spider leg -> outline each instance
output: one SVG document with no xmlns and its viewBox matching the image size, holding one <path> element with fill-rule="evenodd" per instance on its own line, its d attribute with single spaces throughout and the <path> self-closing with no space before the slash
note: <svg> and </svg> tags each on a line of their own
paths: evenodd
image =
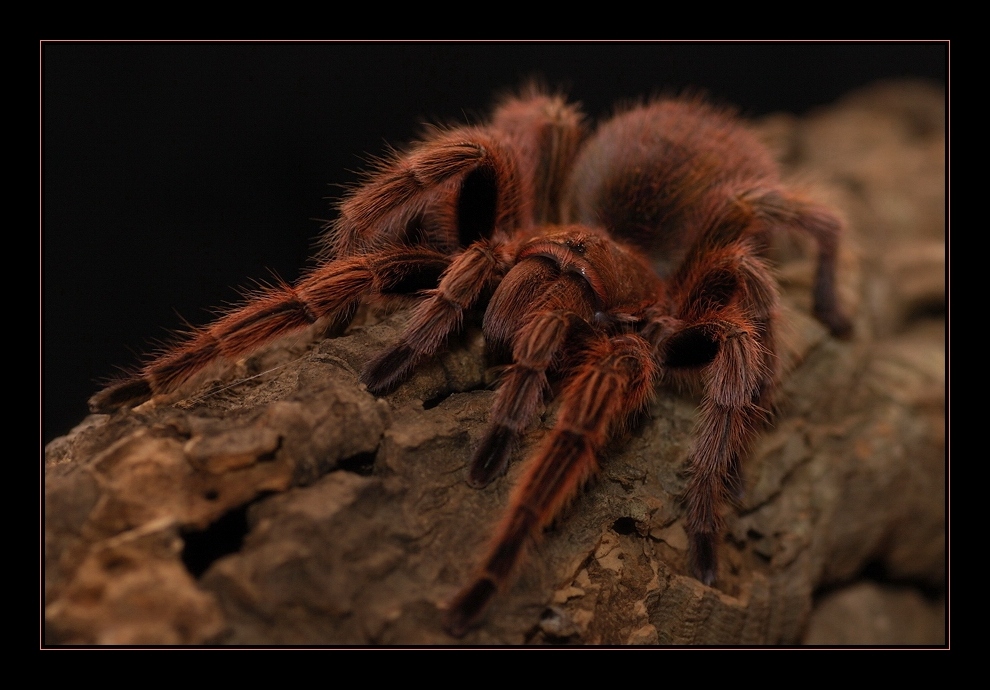
<svg viewBox="0 0 990 690">
<path fill-rule="evenodd" d="M 325 315 L 340 322 L 351 316 L 360 292 L 386 297 L 391 272 L 399 274 L 394 282 L 409 283 L 404 266 L 426 265 L 416 258 L 416 246 L 441 255 L 454 255 L 478 241 L 494 237 L 497 228 L 512 234 L 532 229 L 538 200 L 541 219 L 549 218 L 562 181 L 584 133 L 583 119 L 577 107 L 534 86 L 500 103 L 489 125 L 434 129 L 404 152 L 396 152 L 385 158 L 338 204 L 338 218 L 327 226 L 318 256 L 323 265 L 293 286 L 283 283 L 257 290 L 242 304 L 207 327 L 193 329 L 179 343 L 164 351 L 129 376 L 105 388 L 89 400 L 93 411 L 109 411 L 170 390 L 220 356 L 238 356 L 274 337 L 302 327 Z M 411 256 L 404 264 L 401 258 L 378 267 L 375 257 L 386 258 L 401 244 Z M 450 260 L 444 259 L 432 282 L 417 284 L 416 290 L 436 287 L 439 276 Z M 422 335 L 430 342 L 436 337 L 424 331 Z"/>
<path fill-rule="evenodd" d="M 379 354 L 367 364 L 360 378 L 374 395 L 383 395 L 392 391 L 408 377 L 418 363 L 439 351 L 451 333 L 457 332 L 462 328 L 464 312 L 472 307 L 482 295 L 496 285 L 508 269 L 513 258 L 512 244 L 504 241 L 483 239 L 478 241 L 453 259 L 441 278 L 437 288 L 426 293 L 427 297 L 414 310 L 410 321 L 401 338 L 395 345 Z"/>
<path fill-rule="evenodd" d="M 810 236 L 818 245 L 818 262 L 815 275 L 813 296 L 815 316 L 830 329 L 834 336 L 848 338 L 852 331 L 852 321 L 842 310 L 837 296 L 836 285 L 839 241 L 843 225 L 830 209 L 793 194 L 785 194 L 776 190 L 768 191 L 756 190 L 742 196 L 754 205 L 754 209 L 769 225 L 794 228 Z"/>
<path fill-rule="evenodd" d="M 687 529 L 691 545 L 691 567 L 698 579 L 709 585 L 715 581 L 717 572 L 716 541 L 723 525 L 721 511 L 726 502 L 741 495 L 740 461 L 747 453 L 757 432 L 766 424 L 778 365 L 773 354 L 773 326 L 778 298 L 769 273 L 747 242 L 740 242 L 710 256 L 705 264 L 696 268 L 680 288 L 679 327 L 669 328 L 660 345 L 664 354 L 664 371 L 675 374 L 701 370 L 704 392 L 691 459 L 690 478 L 686 493 Z"/>
<path fill-rule="evenodd" d="M 490 349 L 512 348 L 512 364 L 507 367 L 496 394 L 489 426 L 472 458 L 468 481 L 475 488 L 484 487 L 503 472 L 516 442 L 530 422 L 549 387 L 546 373 L 560 365 L 561 355 L 572 342 L 575 329 L 586 331 L 594 325 L 603 326 L 620 318 L 605 306 L 610 293 L 602 279 L 615 255 L 602 249 L 612 244 L 589 234 L 586 229 L 571 228 L 551 238 L 542 237 L 527 243 L 519 252 L 520 261 L 505 277 L 492 297 L 485 314 L 484 331 Z"/>
<path fill-rule="evenodd" d="M 90 408 L 95 412 L 108 412 L 125 405 L 142 401 L 158 393 L 170 392 L 213 361 L 222 358 L 232 359 L 253 351 L 275 338 L 303 328 L 326 316 L 334 323 L 343 323 L 350 319 L 362 297 L 369 293 L 385 298 L 399 294 L 407 294 L 434 282 L 449 263 L 449 257 L 433 250 L 401 247 L 332 262 L 304 276 L 294 285 L 283 283 L 265 287 L 248 296 L 248 300 L 211 324 L 194 330 L 182 341 L 145 364 L 134 376 L 105 388 L 90 399 Z"/>
<path fill-rule="evenodd" d="M 432 224 L 424 230 L 423 243 L 453 252 L 491 234 L 493 228 L 517 229 L 531 227 L 537 218 L 540 223 L 557 222 L 560 191 L 586 130 L 579 107 L 533 83 L 499 101 L 488 125 L 435 129 L 408 151 L 383 159 L 364 184 L 339 205 L 339 216 L 328 232 L 320 255 L 325 259 L 351 254 L 368 248 L 379 242 L 403 240 L 410 225 L 418 216 L 429 216 Z"/>
<path fill-rule="evenodd" d="M 324 259 L 366 251 L 380 245 L 402 241 L 411 241 L 453 252 L 483 237 L 490 237 L 496 227 L 512 228 L 532 226 L 532 191 L 519 173 L 517 160 L 497 132 L 478 127 L 463 127 L 447 131 L 439 131 L 431 138 L 418 144 L 408 152 L 383 161 L 371 176 L 339 205 L 339 216 L 328 231 L 321 255 Z M 407 236 L 412 228 L 424 236 L 413 238 Z M 424 218 L 430 221 L 425 224 L 416 221 Z"/>
<path fill-rule="evenodd" d="M 585 358 L 570 378 L 561 397 L 562 402 L 554 428 L 528 465 L 524 475 L 513 491 L 510 505 L 482 564 L 472 581 L 455 596 L 446 613 L 445 627 L 454 636 L 462 636 L 480 616 L 491 599 L 508 580 L 524 553 L 526 545 L 540 533 L 575 495 L 588 478 L 598 470 L 597 456 L 613 433 L 636 411 L 648 401 L 653 392 L 656 370 L 650 344 L 635 334 L 597 338 L 587 349 Z"/>
<path fill-rule="evenodd" d="M 560 353 L 572 322 L 585 318 L 571 310 L 557 309 L 536 314 L 526 324 L 513 344 L 513 363 L 508 367 L 496 394 L 491 416 L 491 422 L 472 458 L 468 481 L 475 489 L 486 486 L 503 472 L 515 443 L 533 418 L 549 388 L 546 373 Z"/>
<path fill-rule="evenodd" d="M 762 418 L 763 412 L 752 403 L 763 356 L 762 348 L 744 323 L 723 322 L 699 324 L 693 328 L 708 330 L 706 337 L 719 343 L 719 352 L 707 369 L 705 377 L 705 399 L 702 405 L 696 432 L 697 438 L 691 461 L 691 474 L 686 497 L 688 515 L 687 530 L 691 543 L 692 569 L 699 580 L 710 586 L 716 580 L 717 562 L 715 542 L 723 527 L 722 508 L 740 482 L 739 463 L 748 450 L 755 432 L 754 423 Z"/>
</svg>

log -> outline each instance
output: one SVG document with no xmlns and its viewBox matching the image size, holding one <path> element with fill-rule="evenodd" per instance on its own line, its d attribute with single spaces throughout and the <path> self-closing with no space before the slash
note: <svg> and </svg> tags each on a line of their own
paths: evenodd
<svg viewBox="0 0 990 690">
<path fill-rule="evenodd" d="M 744 465 L 745 495 L 727 513 L 717 583 L 709 588 L 689 575 L 682 495 L 698 397 L 662 389 L 645 417 L 601 459 L 602 471 L 533 547 L 514 582 L 463 640 L 448 636 L 440 625 L 444 607 L 472 573 L 531 451 L 554 422 L 551 402 L 503 477 L 481 491 L 465 484 L 467 461 L 488 420 L 494 376 L 476 325 L 392 395 L 377 400 L 357 381 L 362 365 L 399 335 L 408 313 L 364 313 L 345 332 L 328 334 L 319 326 L 210 371 L 175 392 L 113 415 L 93 415 L 45 448 L 45 645 L 508 645 L 541 644 L 660 645 L 945 644 L 946 533 L 945 378 L 945 93 L 926 82 L 893 82 L 874 85 L 804 117 L 778 114 L 756 123 L 788 173 L 843 213 L 848 223 L 840 264 L 840 297 L 856 321 L 852 340 L 836 341 L 810 314 L 813 251 L 798 239 L 785 238 L 773 249 L 782 287 L 783 378 L 775 420 Z"/>
</svg>

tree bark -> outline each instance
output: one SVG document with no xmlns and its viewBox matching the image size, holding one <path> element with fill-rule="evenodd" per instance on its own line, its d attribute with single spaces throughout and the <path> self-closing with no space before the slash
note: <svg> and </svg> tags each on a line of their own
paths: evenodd
<svg viewBox="0 0 990 690">
<path fill-rule="evenodd" d="M 773 249 L 783 290 L 782 353 L 785 369 L 775 421 L 744 465 L 745 495 L 727 514 L 717 584 L 708 588 L 689 575 L 681 498 L 698 399 L 662 389 L 647 416 L 603 456 L 600 474 L 532 548 L 514 583 L 498 596 L 480 625 L 460 641 L 445 634 L 440 624 L 443 608 L 474 569 L 528 455 L 553 422 L 553 403 L 525 439 L 506 475 L 481 491 L 465 484 L 467 459 L 484 430 L 493 397 L 482 338 L 473 328 L 386 399 L 375 399 L 356 379 L 363 364 L 398 336 L 407 313 L 368 317 L 332 338 L 312 328 L 129 411 L 91 416 L 45 449 L 45 644 L 419 645 L 490 644 L 943 644 L 946 576 L 944 93 L 924 83 L 888 83 L 852 94 L 833 107 L 801 118 L 781 114 L 757 123 L 792 178 L 810 181 L 813 194 L 844 212 L 848 222 L 840 264 L 840 297 L 856 320 L 853 340 L 836 341 L 810 316 L 812 248 L 788 238 Z"/>
</svg>

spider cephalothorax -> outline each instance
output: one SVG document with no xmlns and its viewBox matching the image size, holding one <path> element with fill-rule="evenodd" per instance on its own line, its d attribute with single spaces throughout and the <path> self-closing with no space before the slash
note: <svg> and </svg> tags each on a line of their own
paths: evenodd
<svg viewBox="0 0 990 690">
<path fill-rule="evenodd" d="M 339 206 L 339 217 L 328 230 L 318 266 L 294 283 L 265 288 L 215 322 L 197 330 L 91 400 L 94 411 L 109 411 L 174 389 L 214 359 L 244 355 L 269 340 L 320 320 L 346 324 L 362 299 L 419 298 L 401 340 L 368 363 L 360 379 L 378 396 L 397 388 L 421 361 L 439 352 L 469 310 L 482 310 L 487 346 L 510 357 L 496 394 L 488 429 L 472 457 L 467 479 L 474 487 L 486 486 L 503 472 L 517 443 L 557 381 L 560 403 L 554 426 L 532 457 L 476 574 L 449 605 L 445 622 L 451 634 L 463 635 L 510 577 L 526 548 L 597 468 L 601 451 L 647 405 L 660 381 L 682 379 L 700 382 L 702 397 L 685 501 L 693 573 L 707 585 L 715 582 L 722 507 L 741 489 L 740 463 L 769 414 L 778 370 L 775 335 L 779 290 L 764 257 L 771 232 L 787 228 L 803 232 L 817 241 L 819 260 L 814 289 L 814 314 L 837 335 L 847 335 L 851 324 L 838 306 L 834 287 L 840 223 L 829 210 L 783 187 L 770 154 L 731 114 L 693 98 L 658 99 L 623 110 L 588 136 L 579 110 L 559 97 L 531 89 L 499 103 L 487 125 L 433 130 L 425 139 L 382 163 Z"/>
</svg>

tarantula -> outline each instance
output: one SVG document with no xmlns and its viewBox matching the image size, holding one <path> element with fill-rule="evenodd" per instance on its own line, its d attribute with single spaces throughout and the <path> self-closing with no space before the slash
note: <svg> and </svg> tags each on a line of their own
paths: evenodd
<svg viewBox="0 0 990 690">
<path fill-rule="evenodd" d="M 136 374 L 97 393 L 90 401 L 93 411 L 110 411 L 172 390 L 216 358 L 242 356 L 274 338 L 326 318 L 337 325 L 349 322 L 362 299 L 385 301 L 404 296 L 419 299 L 401 339 L 369 362 L 360 377 L 371 393 L 382 396 L 398 387 L 419 363 L 439 352 L 470 310 L 484 309 L 483 330 L 488 348 L 512 356 L 495 395 L 489 426 L 469 465 L 468 483 L 482 488 L 504 472 L 513 450 L 545 399 L 558 389 L 560 402 L 554 426 L 532 457 L 475 575 L 449 605 L 444 623 L 452 635 L 463 636 L 514 571 L 525 549 L 597 469 L 601 451 L 650 401 L 660 381 L 695 380 L 703 389 L 685 499 L 692 571 L 706 585 L 715 582 L 722 509 L 741 488 L 740 463 L 768 418 L 778 373 L 775 334 L 779 290 L 764 255 L 771 232 L 787 228 L 810 234 L 820 251 L 814 285 L 814 313 L 838 337 L 850 333 L 850 321 L 837 304 L 835 281 L 840 223 L 831 211 L 783 186 L 771 155 L 731 112 L 694 97 L 661 98 L 623 109 L 589 135 L 579 107 L 539 89 L 529 88 L 500 102 L 485 125 L 437 128 L 407 150 L 382 161 L 341 203 L 318 256 L 320 263 L 294 283 L 265 287 L 226 314 L 147 362 Z"/>
</svg>

